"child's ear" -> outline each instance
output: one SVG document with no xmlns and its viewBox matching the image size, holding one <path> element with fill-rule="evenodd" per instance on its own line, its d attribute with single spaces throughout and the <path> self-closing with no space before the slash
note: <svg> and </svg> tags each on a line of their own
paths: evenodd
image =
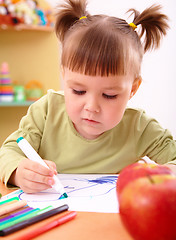
<svg viewBox="0 0 176 240">
<path fill-rule="evenodd" d="M 133 82 L 131 91 L 130 95 L 130 99 L 134 96 L 138 89 L 142 81 L 142 79 L 140 75 L 139 77 L 135 78 L 134 82 Z"/>
</svg>

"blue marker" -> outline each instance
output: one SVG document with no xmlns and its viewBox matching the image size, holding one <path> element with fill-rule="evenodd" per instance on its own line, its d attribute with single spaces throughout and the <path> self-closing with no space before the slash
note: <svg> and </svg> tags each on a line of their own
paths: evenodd
<svg viewBox="0 0 176 240">
<path fill-rule="evenodd" d="M 17 139 L 17 143 L 20 148 L 26 156 L 27 158 L 31 160 L 39 163 L 44 166 L 44 167 L 49 168 L 47 165 L 34 149 L 32 147 L 27 140 L 22 137 L 20 137 Z M 61 183 L 59 179 L 58 179 L 55 174 L 53 177 L 55 181 L 54 185 L 52 185 L 53 188 L 62 195 L 66 198 L 68 197 L 68 196 L 65 191 L 64 188 Z"/>
</svg>

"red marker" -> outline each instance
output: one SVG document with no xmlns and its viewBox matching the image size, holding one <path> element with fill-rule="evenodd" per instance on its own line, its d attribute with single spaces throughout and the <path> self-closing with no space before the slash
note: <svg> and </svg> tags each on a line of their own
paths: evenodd
<svg viewBox="0 0 176 240">
<path fill-rule="evenodd" d="M 13 240 L 25 240 L 23 239 L 28 240 L 33 239 L 35 237 L 39 236 L 39 235 L 44 233 L 52 229 L 53 228 L 54 228 L 67 222 L 75 218 L 77 214 L 75 211 L 71 211 L 73 212 L 70 212 L 64 215 L 59 217 L 60 218 L 55 219 L 52 221 L 47 223 L 39 228 L 34 229 L 34 230 L 17 237 L 17 238 Z"/>
</svg>

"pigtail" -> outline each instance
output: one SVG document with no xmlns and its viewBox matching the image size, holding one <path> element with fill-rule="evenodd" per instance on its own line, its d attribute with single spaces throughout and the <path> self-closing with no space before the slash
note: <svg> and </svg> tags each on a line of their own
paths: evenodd
<svg viewBox="0 0 176 240">
<path fill-rule="evenodd" d="M 162 35 L 166 35 L 166 32 L 169 27 L 168 22 L 167 24 L 168 18 L 168 17 L 160 12 L 161 6 L 159 5 L 152 5 L 152 6 L 144 10 L 141 14 L 137 11 L 135 9 L 131 9 L 127 12 L 132 12 L 133 15 L 134 13 L 134 18 L 133 22 L 137 27 L 137 25 L 141 25 L 142 28 L 140 33 L 139 36 L 141 39 L 143 35 L 144 37 L 144 50 L 145 52 L 151 49 L 151 50 L 159 47 L 161 39 L 164 36 Z"/>
<path fill-rule="evenodd" d="M 78 21 L 81 17 L 89 15 L 88 14 L 86 10 L 87 3 L 86 0 L 65 0 L 66 3 L 58 6 L 58 10 L 59 9 L 57 12 L 56 17 L 55 29 L 57 37 L 59 38 L 61 42 L 64 40 L 65 33 L 69 30 L 72 25 Z"/>
</svg>

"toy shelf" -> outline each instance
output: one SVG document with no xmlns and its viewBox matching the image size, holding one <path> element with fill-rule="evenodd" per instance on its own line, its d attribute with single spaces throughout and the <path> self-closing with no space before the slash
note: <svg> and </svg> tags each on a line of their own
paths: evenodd
<svg viewBox="0 0 176 240">
<path fill-rule="evenodd" d="M 54 31 L 54 27 L 50 26 L 45 26 L 33 25 L 19 24 L 14 26 L 4 25 L 0 25 L 0 31 L 14 30 L 15 31 L 26 31 L 24 30 L 33 31 L 37 31 L 52 32 Z"/>
<path fill-rule="evenodd" d="M 30 106 L 33 102 L 34 104 L 34 101 L 28 101 L 14 102 L 16 101 L 10 102 L 1 102 L 0 100 L 0 107 L 21 107 L 19 106 L 24 107 Z"/>
</svg>

